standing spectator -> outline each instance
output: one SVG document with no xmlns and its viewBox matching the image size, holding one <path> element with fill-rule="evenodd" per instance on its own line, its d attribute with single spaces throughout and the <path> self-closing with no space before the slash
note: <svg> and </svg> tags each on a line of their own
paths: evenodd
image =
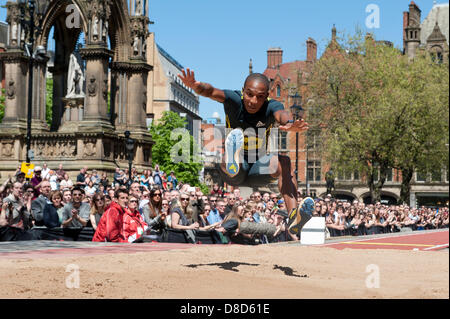
<svg viewBox="0 0 450 319">
<path fill-rule="evenodd" d="M 126 210 L 128 203 L 128 191 L 123 189 L 119 188 L 115 194 L 116 201 L 112 201 L 109 208 L 105 211 L 104 215 L 100 220 L 97 226 L 97 228 L 92 240 L 92 241 L 97 242 L 127 242 L 124 234 L 123 227 L 123 221 Z"/>
<path fill-rule="evenodd" d="M 37 195 L 33 187 L 30 183 L 26 183 L 23 185 L 24 197 L 28 200 L 29 196 L 30 197 L 32 201 L 37 198 L 38 194 Z M 24 199 L 25 201 L 25 198 Z"/>
<path fill-rule="evenodd" d="M 213 187 L 210 193 L 212 195 L 216 195 L 218 197 L 223 197 L 223 192 L 220 188 L 218 184 L 219 183 L 215 183 L 214 182 Z"/>
<path fill-rule="evenodd" d="M 31 208 L 32 216 L 35 222 L 36 227 L 37 226 L 44 226 L 43 211 L 46 204 L 51 204 L 50 198 L 49 198 L 51 190 L 50 182 L 46 180 L 41 181 L 40 194 L 31 204 Z"/>
<path fill-rule="evenodd" d="M 178 184 L 178 181 L 175 175 L 174 171 L 171 171 L 169 177 L 168 175 L 167 181 L 172 183 L 172 187 L 174 187 L 170 189 L 176 189 Z"/>
<path fill-rule="evenodd" d="M 158 164 L 156 164 L 153 173 L 153 177 L 154 183 L 162 188 L 163 188 L 162 171 L 161 172 Z"/>
<path fill-rule="evenodd" d="M 63 168 L 63 164 L 59 164 L 58 170 L 56 170 L 56 174 L 57 174 L 59 180 L 61 181 L 63 180 L 66 173 Z"/>
<path fill-rule="evenodd" d="M 94 230 L 96 230 L 102 216 L 105 210 L 105 198 L 103 194 L 96 193 L 93 197 L 93 199 L 90 206 L 91 206 L 90 211 L 90 219 L 91 225 Z"/>
<path fill-rule="evenodd" d="M 86 185 L 86 177 L 87 169 L 86 171 L 84 167 L 80 169 L 80 173 L 77 176 L 76 181 L 76 185 L 78 186 L 85 187 Z"/>
<path fill-rule="evenodd" d="M 41 174 L 42 169 L 40 166 L 36 166 L 34 169 L 33 179 L 32 177 L 31 182 L 35 190 L 40 192 L 41 183 L 43 180 Z"/>
<path fill-rule="evenodd" d="M 17 176 L 16 174 L 16 182 L 18 182 L 22 184 L 25 182 L 25 173 L 21 172 L 18 172 Z"/>
<path fill-rule="evenodd" d="M 44 163 L 42 168 L 42 172 L 41 173 L 42 179 L 46 180 L 50 179 L 49 178 L 50 169 L 47 167 L 47 163 Z"/>
<path fill-rule="evenodd" d="M 61 190 L 67 189 L 65 188 L 72 189 L 73 187 L 73 183 L 71 179 L 70 179 L 68 174 L 66 173 L 65 173 L 62 180 L 60 182 L 59 186 Z"/>
<path fill-rule="evenodd" d="M 63 207 L 62 202 L 62 193 L 58 190 L 53 190 L 50 194 L 50 198 L 51 204 L 47 204 L 44 206 L 43 217 L 44 221 L 44 225 L 48 228 L 53 228 L 60 227 L 61 225 L 60 215 L 58 214 L 58 210 L 62 208 Z"/>
<path fill-rule="evenodd" d="M 72 191 L 72 201 L 64 206 L 62 217 L 63 217 L 62 227 L 71 227 L 78 228 L 85 227 L 89 221 L 90 209 L 90 205 L 82 202 L 83 192 L 82 188 L 78 187 L 74 187 Z"/>
</svg>

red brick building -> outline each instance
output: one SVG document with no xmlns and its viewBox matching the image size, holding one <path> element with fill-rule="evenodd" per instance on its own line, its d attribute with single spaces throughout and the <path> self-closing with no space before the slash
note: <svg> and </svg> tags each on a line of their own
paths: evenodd
<svg viewBox="0 0 450 319">
<path fill-rule="evenodd" d="M 290 109 L 294 104 L 299 105 L 303 108 L 305 113 L 303 117 L 307 120 L 308 116 L 308 78 L 317 59 L 317 45 L 314 39 L 308 38 L 306 42 L 307 53 L 304 61 L 296 61 L 283 63 L 283 50 L 280 48 L 270 48 L 267 52 L 267 67 L 263 73 L 269 78 L 270 84 L 269 97 L 283 103 L 286 109 Z M 306 142 L 306 133 L 301 133 L 297 134 L 293 133 L 279 132 L 278 143 L 278 149 L 281 154 L 285 154 L 290 157 L 293 170 L 297 171 L 298 187 L 305 193 L 307 193 L 307 184 L 309 184 L 309 192 L 313 195 L 321 196 L 325 185 L 325 181 L 324 177 L 327 167 L 323 167 L 319 154 L 314 151 L 318 141 L 314 132 L 307 131 L 309 135 L 308 142 L 308 148 Z M 333 54 L 337 48 L 336 35 L 336 30 L 333 26 L 332 35 L 332 39 L 325 51 L 324 55 L 329 54 Z"/>
</svg>

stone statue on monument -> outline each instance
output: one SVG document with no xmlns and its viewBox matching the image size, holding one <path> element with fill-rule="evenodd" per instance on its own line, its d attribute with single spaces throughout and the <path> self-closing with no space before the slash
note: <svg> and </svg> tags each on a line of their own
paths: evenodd
<svg viewBox="0 0 450 319">
<path fill-rule="evenodd" d="M 84 98 L 85 96 L 83 88 L 84 84 L 84 76 L 83 71 L 81 67 L 80 58 L 73 53 L 70 56 L 68 75 L 67 82 L 67 93 L 66 98 Z"/>
</svg>

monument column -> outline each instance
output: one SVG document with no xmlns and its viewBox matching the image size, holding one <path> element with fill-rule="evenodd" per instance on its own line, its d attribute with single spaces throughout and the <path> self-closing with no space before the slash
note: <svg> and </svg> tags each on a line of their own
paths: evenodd
<svg viewBox="0 0 450 319">
<path fill-rule="evenodd" d="M 19 134 L 26 131 L 26 113 L 27 97 L 28 89 L 27 87 L 28 59 L 23 51 L 22 34 L 24 37 L 25 31 L 21 29 L 20 20 L 20 12 L 18 4 L 14 2 L 6 2 L 7 12 L 8 31 L 6 48 L 7 52 L 0 53 L 0 60 L 4 62 L 5 74 L 6 95 L 4 117 L 2 122 L 0 128 L 8 130 L 8 133 L 14 133 Z"/>
<path fill-rule="evenodd" d="M 112 56 L 112 51 L 100 46 L 88 46 L 79 50 L 82 57 L 86 62 L 86 70 L 85 72 L 86 86 L 85 109 L 83 119 L 84 124 L 88 125 L 90 123 L 95 126 L 102 125 L 110 126 L 107 112 L 108 102 L 108 72 L 109 60 Z"/>
</svg>

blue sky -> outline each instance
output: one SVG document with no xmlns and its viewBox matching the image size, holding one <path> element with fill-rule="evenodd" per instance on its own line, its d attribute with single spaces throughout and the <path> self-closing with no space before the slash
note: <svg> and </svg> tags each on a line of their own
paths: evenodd
<svg viewBox="0 0 450 319">
<path fill-rule="evenodd" d="M 149 4 L 150 19 L 156 23 L 150 26 L 150 31 L 155 33 L 156 41 L 183 66 L 194 70 L 199 81 L 207 82 L 220 89 L 240 89 L 248 72 L 249 59 L 253 59 L 253 72 L 264 72 L 267 62 L 267 49 L 271 47 L 279 47 L 283 49 L 283 62 L 287 62 L 306 59 L 306 41 L 310 36 L 317 41 L 319 57 L 331 37 L 331 29 L 334 23 L 340 35 L 352 34 L 357 26 L 365 32 L 372 32 L 377 40 L 387 40 L 393 42 L 396 47 L 402 48 L 402 31 L 403 11 L 407 11 L 410 0 L 347 0 L 343 1 L 329 0 L 314 1 L 310 0 L 280 0 L 276 1 L 262 0 L 152 0 Z M 204 118 L 211 117 L 217 110 L 223 119 L 223 109 L 222 104 L 200 97 L 200 115 Z M 373 12 L 366 12 L 366 7 L 372 4 L 378 5 L 380 16 L 379 28 L 367 29 L 365 20 Z M 433 7 L 433 0 L 414 0 L 422 11 L 422 21 Z M 6 9 L 0 8 L 0 21 L 5 21 Z M 0 4 L 4 4 L 7 0 L 0 0 Z M 448 1 L 436 1 L 441 4 Z"/>
</svg>

